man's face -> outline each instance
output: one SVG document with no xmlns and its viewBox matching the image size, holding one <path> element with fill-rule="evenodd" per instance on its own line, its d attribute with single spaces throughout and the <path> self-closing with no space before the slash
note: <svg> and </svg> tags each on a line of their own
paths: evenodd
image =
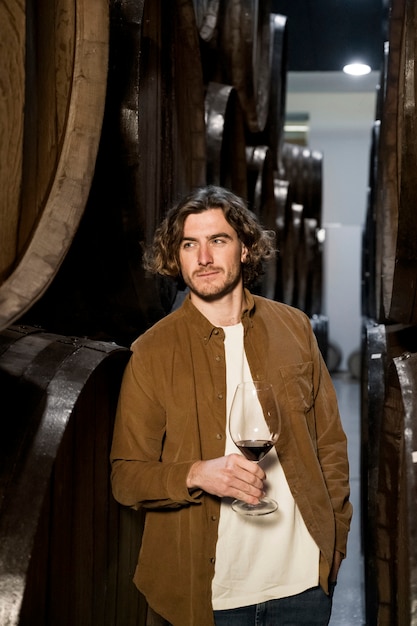
<svg viewBox="0 0 417 626">
<path fill-rule="evenodd" d="M 247 249 L 238 238 L 236 232 L 225 218 L 222 210 L 218 208 L 213 208 L 197 214 L 192 214 L 187 217 L 184 224 L 183 238 L 180 245 L 179 258 L 182 276 L 185 283 L 195 295 L 207 301 L 214 301 L 233 291 L 237 287 L 241 288 L 242 280 L 241 263 L 246 259 Z"/>
</svg>

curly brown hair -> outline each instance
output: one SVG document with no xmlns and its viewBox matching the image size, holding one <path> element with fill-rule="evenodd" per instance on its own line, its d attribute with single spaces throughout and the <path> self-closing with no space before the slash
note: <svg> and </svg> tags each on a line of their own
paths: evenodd
<svg viewBox="0 0 417 626">
<path fill-rule="evenodd" d="M 177 278 L 181 278 L 181 272 L 179 260 L 179 250 L 182 239 L 185 220 L 191 214 L 201 213 L 206 210 L 217 208 L 222 209 L 226 220 L 235 230 L 240 241 L 246 246 L 248 253 L 242 268 L 244 286 L 251 286 L 264 272 L 264 262 L 273 258 L 275 254 L 275 232 L 263 229 L 256 217 L 247 207 L 245 201 L 230 191 L 221 187 L 210 185 L 196 190 L 188 195 L 169 210 L 165 218 L 155 232 L 152 244 L 144 251 L 143 264 L 145 269 L 152 273 Z"/>
</svg>

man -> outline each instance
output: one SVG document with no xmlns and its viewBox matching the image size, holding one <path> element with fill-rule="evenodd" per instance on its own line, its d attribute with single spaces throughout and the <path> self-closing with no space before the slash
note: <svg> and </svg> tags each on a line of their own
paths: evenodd
<svg viewBox="0 0 417 626">
<path fill-rule="evenodd" d="M 153 246 L 145 257 L 148 270 L 183 280 L 190 292 L 181 307 L 156 324 L 133 343 L 132 354 L 122 384 L 111 453 L 113 494 L 122 505 L 146 509 L 145 530 L 134 580 L 152 609 L 174 626 L 326 625 L 330 617 L 332 592 L 341 560 L 345 555 L 351 515 L 345 435 L 341 425 L 334 390 L 307 316 L 294 308 L 251 294 L 246 287 L 262 273 L 263 262 L 274 255 L 273 233 L 263 230 L 241 200 L 225 189 L 211 186 L 197 190 L 172 209 L 155 234 Z M 266 380 L 273 385 L 282 413 L 282 430 L 275 447 L 259 465 L 245 459 L 231 441 L 227 426 L 227 415 L 237 383 L 247 380 Z M 279 502 L 278 512 L 262 517 L 241 516 L 230 508 L 234 498 L 256 505 L 266 491 Z"/>
</svg>

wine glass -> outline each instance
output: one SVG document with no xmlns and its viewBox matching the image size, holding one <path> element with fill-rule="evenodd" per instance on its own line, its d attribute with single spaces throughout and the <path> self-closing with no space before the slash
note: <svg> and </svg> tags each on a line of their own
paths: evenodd
<svg viewBox="0 0 417 626">
<path fill-rule="evenodd" d="M 245 457 L 254 462 L 258 462 L 266 456 L 278 439 L 281 427 L 281 415 L 272 385 L 267 381 L 242 382 L 237 386 L 231 406 L 229 420 L 229 428 L 232 440 Z M 278 507 L 277 501 L 265 497 L 255 506 L 235 499 L 232 504 L 233 510 L 239 513 L 249 515 L 263 515 L 274 512 Z"/>
</svg>

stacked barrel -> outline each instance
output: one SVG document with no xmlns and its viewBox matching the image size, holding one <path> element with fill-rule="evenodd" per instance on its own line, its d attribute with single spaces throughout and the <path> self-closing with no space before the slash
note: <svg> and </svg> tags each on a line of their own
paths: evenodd
<svg viewBox="0 0 417 626">
<path fill-rule="evenodd" d="M 0 622 L 6 626 L 33 624 L 145 624 L 148 607 L 131 583 L 142 529 L 142 515 L 118 507 L 110 495 L 108 457 L 118 388 L 132 340 L 172 309 L 178 295 L 175 284 L 146 275 L 141 265 L 142 245 L 148 244 L 163 214 L 182 194 L 207 183 L 223 185 L 245 198 L 264 226 L 276 232 L 279 255 L 267 268 L 257 292 L 299 307 L 309 315 L 325 353 L 327 332 L 326 319 L 321 314 L 321 153 L 284 142 L 287 35 L 286 17 L 271 13 L 269 0 L 80 0 L 31 0 L 0 5 L 0 36 L 6 44 L 0 63 L 0 83 L 7 85 L 1 108 L 0 184 L 0 379 L 3 410 L 0 477 Z"/>
<path fill-rule="evenodd" d="M 48 288 L 70 247 L 82 216 L 92 181 L 102 122 L 105 98 L 108 49 L 108 11 L 105 1 L 52 0 L 48 2 L 2 3 L 0 10 L 0 31 L 2 46 L 0 65 L 0 80 L 4 94 L 0 104 L 0 132 L 2 139 L 0 149 L 0 328 L 4 328 L 22 315 Z"/>
<path fill-rule="evenodd" d="M 94 54 L 85 49 L 77 50 L 77 31 L 97 14 L 105 21 L 106 3 L 65 0 L 65 12 L 57 9 L 64 1 L 53 0 L 33 8 L 32 22 L 28 11 L 29 32 L 39 51 L 30 63 L 21 55 L 20 83 L 14 88 L 22 103 L 19 120 L 22 139 L 14 148 L 21 177 L 14 194 L 9 194 L 3 217 L 8 227 L 2 232 L 9 245 L 1 251 L 0 328 L 22 319 L 60 333 L 112 339 L 125 345 L 172 308 L 177 288 L 167 281 L 147 277 L 141 267 L 141 245 L 150 242 L 157 224 L 170 205 L 190 189 L 208 183 L 224 185 L 245 199 L 264 225 L 276 232 L 279 256 L 266 270 L 259 292 L 303 309 L 312 319 L 321 315 L 321 199 L 322 153 L 284 142 L 286 85 L 287 23 L 285 16 L 270 13 L 269 1 L 241 0 L 236 2 L 192 0 L 162 2 L 115 0 L 110 4 L 110 41 L 105 29 L 88 34 Z M 65 13 L 73 17 L 54 30 L 57 40 L 48 40 L 55 67 L 42 61 L 46 53 L 41 44 L 49 20 Z M 31 179 L 44 166 L 45 172 L 36 194 Z M 39 103 L 30 114 L 22 102 L 34 98 Z M 27 94 L 21 85 L 34 83 L 37 88 Z M 37 161 L 32 161 L 32 146 L 38 146 Z M 8 127 L 10 138 L 16 125 L 12 118 Z M 108 84 L 104 110 L 104 92 L 97 87 Z M 74 16 L 81 15 L 78 26 Z M 87 168 L 82 160 L 89 157 Z M 108 73 L 106 53 L 109 49 Z"/>
<path fill-rule="evenodd" d="M 118 506 L 110 493 L 108 457 L 118 391 L 124 367 L 129 357 L 129 350 L 110 343 L 54 335 L 35 328 L 18 326 L 4 330 L 0 335 L 0 380 L 2 403 L 2 418 L 0 428 L 0 622 L 3 626 L 40 624 L 87 625 L 134 624 L 134 615 L 146 613 L 146 605 L 131 586 L 143 520 L 141 516 Z"/>
<path fill-rule="evenodd" d="M 389 20 L 372 142 L 368 208 L 363 241 L 362 302 L 363 317 L 362 436 L 362 466 L 364 539 L 367 625 L 417 625 L 417 561 L 415 504 L 417 500 L 417 429 L 416 407 L 417 345 L 417 198 L 416 68 L 416 39 L 417 17 L 415 3 L 411 0 L 393 0 L 390 7 Z"/>
<path fill-rule="evenodd" d="M 247 3 L 196 3 L 201 22 L 200 33 L 205 91 L 206 134 L 207 138 L 207 182 L 226 186 L 245 198 L 264 226 L 275 231 L 279 250 L 278 263 L 267 268 L 260 290 L 262 294 L 301 308 L 312 317 L 321 315 L 321 247 L 318 234 L 321 227 L 322 153 L 303 147 L 287 144 L 284 137 L 287 49 L 287 20 L 285 16 L 270 13 L 269 2 L 251 2 L 251 11 L 245 11 Z M 213 15 L 210 29 L 205 25 Z"/>
</svg>

